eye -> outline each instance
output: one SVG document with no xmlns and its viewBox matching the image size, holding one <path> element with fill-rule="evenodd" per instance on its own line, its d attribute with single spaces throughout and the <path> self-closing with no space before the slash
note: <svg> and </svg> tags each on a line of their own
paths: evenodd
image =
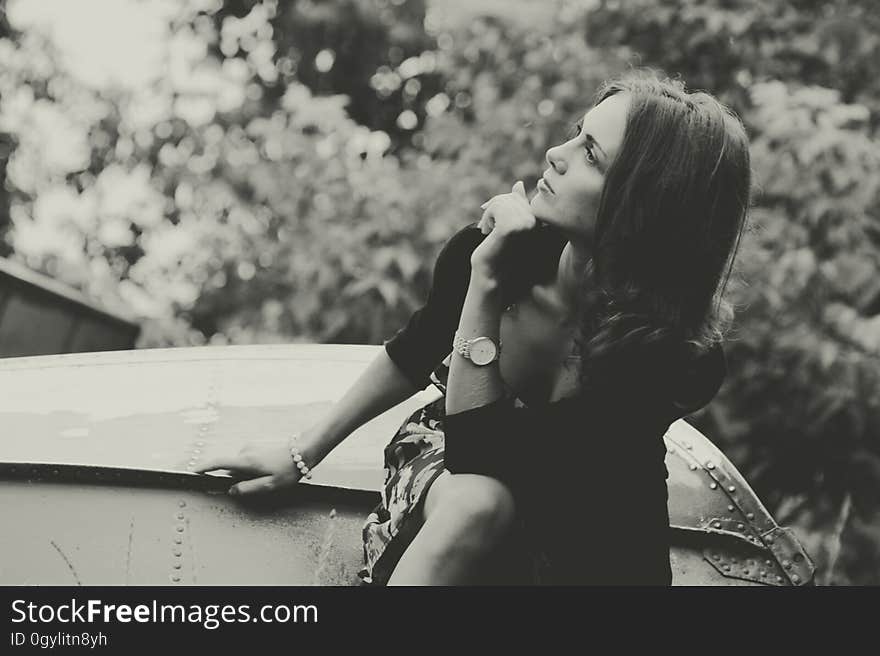
<svg viewBox="0 0 880 656">
<path fill-rule="evenodd" d="M 589 144 L 585 144 L 584 149 L 586 156 L 587 161 L 593 164 L 597 164 L 597 160 L 593 151 Z"/>
</svg>

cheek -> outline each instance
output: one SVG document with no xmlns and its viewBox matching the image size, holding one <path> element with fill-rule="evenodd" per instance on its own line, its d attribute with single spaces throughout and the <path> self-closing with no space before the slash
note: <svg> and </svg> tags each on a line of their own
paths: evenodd
<svg viewBox="0 0 880 656">
<path fill-rule="evenodd" d="M 601 194 L 602 189 L 604 182 L 604 176 L 599 171 L 594 168 L 588 168 L 585 172 L 581 180 L 578 191 L 582 198 L 586 200 L 593 198 L 598 198 Z"/>
<path fill-rule="evenodd" d="M 577 186 L 573 188 L 567 198 L 566 209 L 574 215 L 591 220 L 595 213 L 601 193 L 604 179 L 602 175 L 593 169 L 591 169 L 583 173 Z"/>
</svg>

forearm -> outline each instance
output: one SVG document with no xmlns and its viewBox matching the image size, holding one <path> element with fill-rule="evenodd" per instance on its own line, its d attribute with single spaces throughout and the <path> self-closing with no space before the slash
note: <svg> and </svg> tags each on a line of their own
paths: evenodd
<svg viewBox="0 0 880 656">
<path fill-rule="evenodd" d="M 408 398 L 418 391 L 391 359 L 383 347 L 377 356 L 343 396 L 333 406 L 320 422 L 307 431 L 311 442 L 309 449 L 311 457 L 316 461 L 320 461 L 336 446 L 355 430 L 378 415 Z"/>
<path fill-rule="evenodd" d="M 446 415 L 454 414 L 489 404 L 503 397 L 505 390 L 499 371 L 498 360 L 487 366 L 476 366 L 455 351 L 451 360 L 446 393 Z M 458 334 L 465 338 L 473 338 L 481 336 L 490 337 L 497 345 L 500 340 L 500 323 L 503 310 L 497 283 L 490 278 L 475 272 L 471 278 L 458 326 Z"/>
</svg>

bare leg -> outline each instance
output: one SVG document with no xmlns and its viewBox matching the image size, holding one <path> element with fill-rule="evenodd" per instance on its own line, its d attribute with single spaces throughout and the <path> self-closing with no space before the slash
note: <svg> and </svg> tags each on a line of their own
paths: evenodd
<svg viewBox="0 0 880 656">
<path fill-rule="evenodd" d="M 472 582 L 483 558 L 500 544 L 512 525 L 514 517 L 514 504 L 512 495 L 502 483 L 490 477 L 472 474 L 451 474 L 445 471 L 432 484 L 428 491 L 424 505 L 424 524 L 401 558 L 387 585 L 458 585 Z"/>
</svg>

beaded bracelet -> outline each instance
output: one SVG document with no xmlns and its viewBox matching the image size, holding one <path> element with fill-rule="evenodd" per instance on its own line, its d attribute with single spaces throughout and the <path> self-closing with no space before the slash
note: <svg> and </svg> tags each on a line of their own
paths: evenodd
<svg viewBox="0 0 880 656">
<path fill-rule="evenodd" d="M 311 470 L 304 461 L 301 453 L 293 440 L 290 446 L 290 454 L 301 474 L 302 478 L 308 479 L 312 478 Z"/>
</svg>

